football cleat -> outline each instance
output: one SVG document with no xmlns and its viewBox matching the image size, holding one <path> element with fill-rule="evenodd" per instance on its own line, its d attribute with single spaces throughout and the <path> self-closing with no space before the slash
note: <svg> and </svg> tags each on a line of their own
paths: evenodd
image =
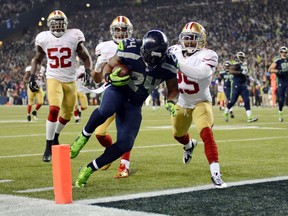
<svg viewBox="0 0 288 216">
<path fill-rule="evenodd" d="M 47 153 L 45 152 L 42 158 L 43 162 L 50 162 L 52 157 L 51 153 Z"/>
<path fill-rule="evenodd" d="M 114 177 L 115 178 L 125 178 L 129 177 L 129 169 L 126 168 L 125 164 L 120 164 L 119 169 L 118 167 L 118 171 Z"/>
<path fill-rule="evenodd" d="M 211 177 L 212 182 L 216 188 L 226 188 L 227 186 L 227 184 L 222 180 L 220 175 L 217 173 Z"/>
<path fill-rule="evenodd" d="M 75 121 L 76 124 L 79 124 L 80 122 L 79 118 L 78 120 L 77 118 Z"/>
<path fill-rule="evenodd" d="M 27 122 L 31 122 L 31 115 L 27 115 Z"/>
<path fill-rule="evenodd" d="M 35 109 L 32 113 L 32 114 L 34 118 L 34 120 L 38 120 L 37 113 L 37 111 Z"/>
<path fill-rule="evenodd" d="M 282 122 L 284 121 L 283 114 L 282 112 L 279 112 L 279 121 Z"/>
<path fill-rule="evenodd" d="M 235 117 L 233 111 L 230 111 L 230 117 L 233 118 Z"/>
<path fill-rule="evenodd" d="M 83 188 L 87 183 L 87 181 L 90 176 L 93 172 L 92 168 L 86 166 L 81 168 L 79 174 L 75 183 L 75 186 L 78 188 Z"/>
<path fill-rule="evenodd" d="M 224 113 L 224 118 L 225 122 L 229 122 L 229 114 L 228 113 Z"/>
<path fill-rule="evenodd" d="M 247 122 L 249 122 L 247 123 L 255 122 L 259 119 L 257 118 L 252 115 L 251 114 L 248 118 Z"/>
<path fill-rule="evenodd" d="M 190 141 L 191 145 L 191 148 L 185 149 L 185 147 L 183 148 L 184 150 L 183 158 L 183 162 L 184 164 L 188 164 L 191 160 L 192 159 L 192 155 L 193 151 L 197 144 L 197 141 L 195 139 L 191 139 Z"/>
<path fill-rule="evenodd" d="M 85 136 L 81 133 L 81 135 L 77 137 L 75 141 L 74 141 L 70 147 L 70 158 L 72 159 L 76 158 L 80 151 L 85 145 L 88 141 L 89 138 Z"/>
<path fill-rule="evenodd" d="M 100 170 L 104 171 L 108 169 L 112 164 L 113 163 L 108 163 L 110 164 L 107 164 L 100 168 Z"/>
</svg>

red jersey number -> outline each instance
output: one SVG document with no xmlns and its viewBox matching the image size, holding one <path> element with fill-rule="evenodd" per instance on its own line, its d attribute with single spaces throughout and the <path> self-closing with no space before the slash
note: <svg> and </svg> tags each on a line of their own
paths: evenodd
<svg viewBox="0 0 288 216">
<path fill-rule="evenodd" d="M 178 84 L 181 84 L 179 83 L 184 82 L 186 85 L 193 86 L 193 88 L 187 89 L 185 89 L 179 88 L 179 92 L 182 93 L 191 94 L 195 94 L 199 92 L 199 87 L 198 83 L 194 82 L 195 81 L 188 80 L 187 76 L 186 76 L 182 73 L 179 71 L 178 72 Z"/>
<path fill-rule="evenodd" d="M 69 62 L 68 59 L 70 59 L 71 55 L 71 49 L 67 47 L 63 47 L 59 49 L 57 48 L 51 48 L 47 50 L 48 56 L 48 58 L 54 61 L 53 63 L 50 63 L 50 67 L 55 69 L 56 68 L 64 68 L 71 67 L 72 64 L 70 60 Z M 60 53 L 61 55 L 61 57 L 58 57 L 57 53 Z M 65 61 L 66 59 L 66 63 Z"/>
</svg>

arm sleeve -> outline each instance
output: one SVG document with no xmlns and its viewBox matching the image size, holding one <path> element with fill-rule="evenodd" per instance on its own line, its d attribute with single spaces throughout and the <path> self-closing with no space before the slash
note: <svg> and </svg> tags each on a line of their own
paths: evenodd
<svg viewBox="0 0 288 216">
<path fill-rule="evenodd" d="M 202 64 L 196 66 L 185 64 L 184 62 L 178 61 L 178 64 L 179 68 L 183 74 L 184 74 L 188 77 L 200 80 L 210 76 L 214 73 L 213 69 L 209 65 L 205 64 L 202 63 Z"/>
</svg>

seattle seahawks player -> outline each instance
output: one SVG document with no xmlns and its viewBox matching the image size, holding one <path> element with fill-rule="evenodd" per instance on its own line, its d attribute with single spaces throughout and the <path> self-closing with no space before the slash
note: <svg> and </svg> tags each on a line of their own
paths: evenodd
<svg viewBox="0 0 288 216">
<path fill-rule="evenodd" d="M 247 122 L 249 123 L 257 121 L 259 119 L 252 115 L 250 104 L 249 95 L 249 91 L 247 87 L 247 83 L 248 69 L 247 64 L 245 61 L 246 55 L 242 52 L 238 52 L 236 55 L 235 61 L 234 62 L 230 62 L 229 71 L 230 74 L 233 74 L 233 80 L 231 98 L 226 107 L 224 113 L 225 121 L 227 122 L 229 121 L 228 116 L 229 111 L 234 105 L 237 101 L 239 96 L 241 95 L 242 99 L 243 99 L 247 117 Z"/>
<path fill-rule="evenodd" d="M 279 121 L 282 122 L 284 121 L 283 114 L 283 110 L 285 99 L 285 93 L 288 87 L 288 57 L 287 59 L 288 48 L 284 46 L 283 46 L 279 48 L 280 58 L 279 57 L 275 58 L 275 61 L 270 65 L 269 70 L 270 73 L 274 73 L 277 75 L 278 81 L 278 103 L 279 117 Z"/>
<path fill-rule="evenodd" d="M 144 35 L 142 41 L 134 38 L 126 39 L 119 43 L 116 55 L 109 59 L 103 70 L 107 81 L 113 84 L 106 89 L 100 107 L 94 110 L 82 132 L 77 138 L 71 146 L 70 151 L 70 157 L 74 159 L 88 141 L 94 130 L 116 112 L 117 141 L 112 145 L 106 148 L 103 154 L 82 168 L 75 183 L 76 187 L 84 187 L 88 179 L 93 172 L 110 163 L 116 160 L 124 153 L 131 150 L 133 146 L 141 124 L 142 118 L 141 110 L 143 104 L 154 88 L 165 80 L 167 86 L 168 92 L 166 108 L 174 115 L 176 114 L 175 103 L 177 102 L 178 92 L 177 75 L 177 68 L 175 63 L 171 56 L 167 55 L 168 44 L 168 40 L 165 34 L 158 30 L 151 30 Z M 132 72 L 131 76 L 127 75 L 122 77 L 117 76 L 121 68 L 112 72 L 113 68 L 119 64 L 124 64 L 128 66 Z"/>
<path fill-rule="evenodd" d="M 116 54 L 118 44 L 124 39 L 132 37 L 133 31 L 133 25 L 127 17 L 123 16 L 117 16 L 112 22 L 110 26 L 110 31 L 112 38 L 112 40 L 102 42 L 97 45 L 95 49 L 95 53 L 97 57 L 97 62 L 96 62 L 94 71 L 92 72 L 92 76 L 97 84 L 102 82 L 103 78 L 102 71 L 104 67 L 107 63 L 110 58 Z M 96 128 L 95 133 L 97 139 L 101 145 L 105 148 L 113 144 L 112 138 L 108 132 L 111 124 L 115 119 L 115 113 L 103 123 L 103 124 Z M 121 160 L 115 178 L 126 178 L 129 176 L 130 162 L 130 157 L 131 151 L 125 153 L 121 156 Z M 109 164 L 101 168 L 101 170 L 105 170 L 109 168 L 111 164 Z"/>
<path fill-rule="evenodd" d="M 224 70 L 221 70 L 219 73 L 219 78 L 224 80 L 224 92 L 226 97 L 227 103 L 230 101 L 231 95 L 231 84 L 233 77 L 233 75 L 231 74 L 229 74 L 229 69 L 230 63 L 229 61 L 225 61 L 224 64 Z M 231 119 L 232 118 L 234 118 L 233 107 L 231 107 L 229 111 Z"/>
<path fill-rule="evenodd" d="M 212 106 L 212 99 L 209 88 L 212 79 L 212 75 L 215 73 L 218 62 L 218 56 L 213 50 L 205 48 L 206 42 L 206 32 L 203 26 L 196 22 L 188 22 L 183 28 L 179 36 L 180 45 L 175 45 L 171 50 L 177 58 L 179 70 L 178 75 L 179 98 L 176 107 L 176 115 L 171 117 L 173 137 L 183 146 L 184 151 L 183 158 L 183 163 L 187 164 L 191 161 L 193 151 L 197 144 L 196 139 L 190 139 L 189 130 L 193 121 L 204 145 L 205 154 L 210 167 L 211 179 L 216 188 L 223 188 L 227 186 L 221 177 L 217 145 L 213 135 L 212 128 L 214 121 Z"/>
</svg>

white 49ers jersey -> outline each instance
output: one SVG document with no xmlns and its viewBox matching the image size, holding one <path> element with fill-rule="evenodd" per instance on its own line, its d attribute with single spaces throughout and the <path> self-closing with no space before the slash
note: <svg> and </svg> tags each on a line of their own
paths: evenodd
<svg viewBox="0 0 288 216">
<path fill-rule="evenodd" d="M 180 69 L 178 73 L 178 86 L 180 94 L 179 95 L 178 103 L 181 107 L 186 108 L 194 108 L 197 103 L 205 101 L 213 101 L 211 96 L 209 87 L 211 83 L 213 73 L 216 71 L 216 67 L 218 64 L 218 55 L 213 51 L 209 49 L 204 48 L 201 50 L 196 52 L 190 56 L 188 56 L 185 58 L 181 58 L 181 64 L 178 62 Z"/>
<path fill-rule="evenodd" d="M 37 80 L 35 80 L 38 85 L 39 86 L 43 86 L 44 84 L 44 78 L 43 80 L 45 73 L 45 67 L 43 66 L 41 66 L 40 71 L 37 71 L 35 75 L 35 79 Z M 31 66 L 27 66 L 25 69 L 25 72 L 31 71 Z"/>
<path fill-rule="evenodd" d="M 77 78 L 76 84 L 77 88 L 78 93 L 79 92 L 82 92 L 81 87 L 82 86 L 84 86 L 84 76 L 83 78 Z M 84 65 L 81 65 L 76 69 L 77 73 L 77 77 L 78 77 L 82 74 L 85 74 L 85 69 Z"/>
<path fill-rule="evenodd" d="M 97 57 L 97 61 L 95 65 L 95 71 L 100 72 L 101 70 L 101 65 L 104 63 L 108 62 L 109 58 L 110 58 L 116 54 L 117 48 L 118 45 L 112 40 L 108 41 L 102 42 L 97 45 L 95 49 L 95 54 L 98 58 Z"/>
<path fill-rule="evenodd" d="M 76 80 L 76 54 L 77 56 L 76 50 L 79 42 L 85 41 L 84 34 L 78 29 L 68 29 L 62 36 L 58 38 L 53 35 L 50 31 L 45 31 L 38 34 L 35 40 L 35 45 L 41 47 L 46 54 L 47 60 L 47 65 L 46 78 L 54 78 L 62 82 L 71 82 Z"/>
</svg>

